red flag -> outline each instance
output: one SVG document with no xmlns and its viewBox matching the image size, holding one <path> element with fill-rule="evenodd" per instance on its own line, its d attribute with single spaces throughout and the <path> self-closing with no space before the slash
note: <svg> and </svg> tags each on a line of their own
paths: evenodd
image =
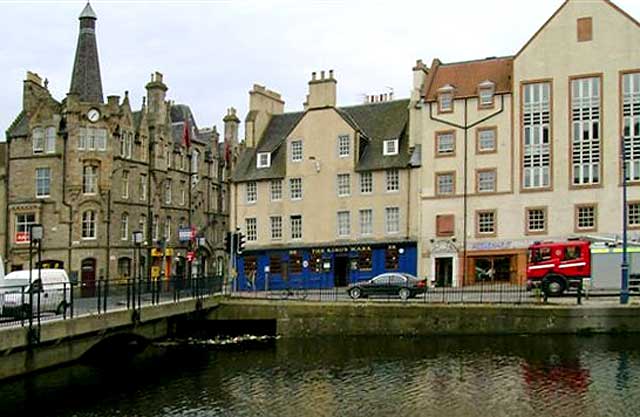
<svg viewBox="0 0 640 417">
<path fill-rule="evenodd" d="M 189 149 L 191 145 L 190 131 L 189 126 L 188 119 L 185 119 L 184 125 L 183 138 L 183 144 L 189 151 Z"/>
</svg>

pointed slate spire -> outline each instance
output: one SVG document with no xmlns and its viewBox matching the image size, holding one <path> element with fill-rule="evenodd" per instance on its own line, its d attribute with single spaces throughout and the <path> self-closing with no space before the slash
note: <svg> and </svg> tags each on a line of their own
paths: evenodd
<svg viewBox="0 0 640 417">
<path fill-rule="evenodd" d="M 80 101 L 103 103 L 103 97 L 96 39 L 95 32 L 95 23 L 98 18 L 88 2 L 79 17 L 80 23 L 79 33 L 70 90 L 70 93 L 78 95 Z"/>
</svg>

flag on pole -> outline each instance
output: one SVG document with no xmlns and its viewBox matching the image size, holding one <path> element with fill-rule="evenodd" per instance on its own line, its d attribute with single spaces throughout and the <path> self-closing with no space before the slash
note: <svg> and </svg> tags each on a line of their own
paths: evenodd
<svg viewBox="0 0 640 417">
<path fill-rule="evenodd" d="M 188 119 L 185 119 L 184 123 L 183 138 L 183 144 L 189 151 L 191 144 L 190 131 Z"/>
</svg>

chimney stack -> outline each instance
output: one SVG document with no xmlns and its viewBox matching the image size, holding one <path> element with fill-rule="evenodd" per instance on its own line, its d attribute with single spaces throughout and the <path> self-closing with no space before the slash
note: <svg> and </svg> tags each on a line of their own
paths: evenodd
<svg viewBox="0 0 640 417">
<path fill-rule="evenodd" d="M 312 72 L 312 78 L 309 84 L 309 90 L 308 99 L 306 105 L 309 109 L 313 109 L 331 107 L 336 107 L 336 86 L 337 82 L 334 76 L 333 70 L 329 70 L 329 76 L 325 78 L 325 72 L 323 69 L 320 73 L 320 79 L 316 79 L 316 72 Z"/>
</svg>

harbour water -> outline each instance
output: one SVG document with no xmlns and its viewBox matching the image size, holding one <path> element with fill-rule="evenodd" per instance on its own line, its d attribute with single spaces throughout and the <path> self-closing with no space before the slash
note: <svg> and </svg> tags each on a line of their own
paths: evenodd
<svg viewBox="0 0 640 417">
<path fill-rule="evenodd" d="M 141 417 L 244 416 L 302 417 L 311 416 L 377 417 L 426 416 L 640 416 L 640 336 L 538 336 L 534 337 L 397 338 L 385 337 L 366 338 L 278 339 L 222 344 L 203 341 L 173 341 L 153 345 L 135 359 L 104 361 L 101 366 L 79 364 L 0 384 L 0 416 L 78 417 L 137 416 Z"/>
</svg>

